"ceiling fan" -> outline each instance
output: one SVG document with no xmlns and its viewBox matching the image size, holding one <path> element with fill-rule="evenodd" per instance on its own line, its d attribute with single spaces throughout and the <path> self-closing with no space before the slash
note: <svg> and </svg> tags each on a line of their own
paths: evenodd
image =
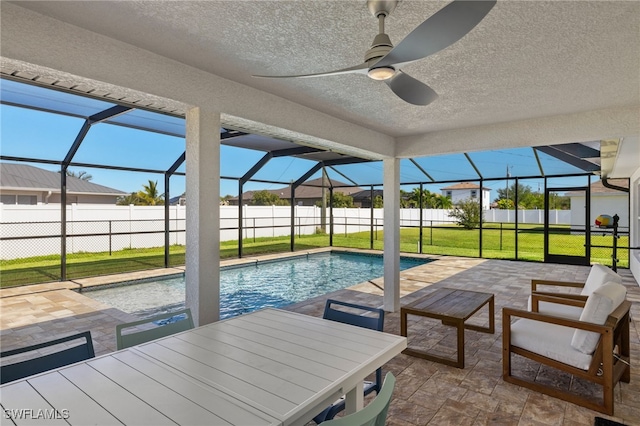
<svg viewBox="0 0 640 426">
<path fill-rule="evenodd" d="M 416 105 L 427 105 L 439 97 L 433 89 L 403 72 L 400 67 L 433 54 L 451 45 L 466 35 L 486 16 L 496 3 L 496 1 L 453 1 L 423 22 L 394 47 L 384 29 L 385 18 L 394 10 L 400 0 L 367 0 L 367 8 L 379 22 L 379 34 L 375 36 L 371 47 L 365 54 L 365 62 L 351 67 L 325 72 L 309 74 L 278 76 L 254 75 L 254 77 L 269 78 L 308 78 L 352 73 L 367 74 L 371 79 L 384 81 L 395 94 L 407 102 Z"/>
</svg>

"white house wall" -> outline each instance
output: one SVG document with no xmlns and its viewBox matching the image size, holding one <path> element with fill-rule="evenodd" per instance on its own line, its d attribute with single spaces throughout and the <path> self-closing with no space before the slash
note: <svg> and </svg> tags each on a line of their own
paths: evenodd
<svg viewBox="0 0 640 426">
<path fill-rule="evenodd" d="M 603 214 L 612 216 L 617 213 L 619 217 L 619 225 L 626 231 L 629 226 L 629 220 L 628 197 L 626 193 L 620 193 L 620 195 L 591 195 L 591 210 L 590 208 L 591 221 L 590 226 L 595 226 L 595 220 L 597 216 Z M 571 224 L 578 226 L 584 226 L 584 216 L 585 196 L 573 196 L 571 199 Z"/>
</svg>

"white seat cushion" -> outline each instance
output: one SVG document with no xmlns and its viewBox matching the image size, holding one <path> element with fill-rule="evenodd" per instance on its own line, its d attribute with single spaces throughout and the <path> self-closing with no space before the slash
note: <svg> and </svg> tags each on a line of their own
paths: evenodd
<svg viewBox="0 0 640 426">
<path fill-rule="evenodd" d="M 626 287 L 616 282 L 607 282 L 606 284 L 596 289 L 588 298 L 579 319 L 582 321 L 601 325 L 605 323 L 609 315 L 625 300 L 626 294 Z M 571 341 L 571 346 L 585 354 L 593 354 L 600 337 L 600 333 L 582 330 L 576 330 Z"/>
<path fill-rule="evenodd" d="M 511 325 L 511 344 L 538 354 L 575 367 L 585 370 L 589 368 L 592 359 L 592 355 L 585 354 L 573 348 L 571 342 L 575 329 L 568 327 L 521 318 Z"/>
<path fill-rule="evenodd" d="M 581 292 L 582 295 L 589 295 L 598 288 L 608 282 L 614 282 L 622 284 L 622 277 L 606 266 L 599 264 L 594 264 L 591 268 L 588 276 L 585 282 L 585 284 Z"/>
</svg>

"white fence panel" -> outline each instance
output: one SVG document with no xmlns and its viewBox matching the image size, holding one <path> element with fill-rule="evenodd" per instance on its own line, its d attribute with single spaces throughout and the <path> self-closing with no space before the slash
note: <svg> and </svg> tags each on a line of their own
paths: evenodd
<svg viewBox="0 0 640 426">
<path fill-rule="evenodd" d="M 130 206 L 75 204 L 67 206 L 68 234 L 77 236 L 67 238 L 67 253 L 114 251 L 130 248 L 160 247 L 164 245 L 164 206 Z M 58 254 L 60 250 L 60 221 L 61 213 L 59 205 L 0 205 L 0 219 L 2 226 L 3 237 L 14 237 L 51 236 L 47 238 L 0 241 L 0 258 L 5 259 Z M 291 235 L 291 206 L 243 206 L 243 237 L 248 239 Z M 370 231 L 371 227 L 371 209 L 363 208 L 333 208 L 334 234 L 345 234 Z M 321 223 L 321 208 L 313 206 L 295 206 L 295 235 L 310 235 L 316 233 Z M 239 210 L 237 206 L 220 206 L 220 241 L 238 240 Z M 170 244 L 185 245 L 185 206 L 170 206 L 170 229 L 179 232 L 170 232 Z M 436 226 L 453 223 L 454 219 L 449 216 L 449 210 L 435 209 L 423 209 L 423 226 Z M 515 211 L 492 209 L 484 212 L 485 222 L 515 222 Z M 519 210 L 518 223 L 543 224 L 545 213 L 541 210 Z M 400 209 L 400 226 L 419 226 L 420 209 Z M 552 224 L 570 224 L 571 210 L 556 210 L 550 212 Z M 383 225 L 383 208 L 373 209 L 374 230 L 381 230 Z M 140 234 L 120 235 L 130 232 L 144 232 Z M 330 210 L 326 214 L 328 228 Z M 108 234 L 97 236 L 84 234 Z"/>
</svg>

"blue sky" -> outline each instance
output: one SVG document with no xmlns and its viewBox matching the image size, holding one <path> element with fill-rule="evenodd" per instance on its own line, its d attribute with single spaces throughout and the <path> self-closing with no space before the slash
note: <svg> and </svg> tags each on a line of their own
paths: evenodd
<svg viewBox="0 0 640 426">
<path fill-rule="evenodd" d="M 102 123 L 92 127 L 74 158 L 73 162 L 100 164 L 158 170 L 167 170 L 185 150 L 185 139 Z M 82 119 L 0 104 L 1 155 L 44 159 L 63 160 L 83 123 Z M 508 169 L 510 176 L 530 176 L 539 174 L 538 166 L 530 148 L 469 153 L 470 157 L 484 177 L 505 177 Z M 72 171 L 85 171 L 93 176 L 92 182 L 127 192 L 139 191 L 149 180 L 158 181 L 159 189 L 164 190 L 164 178 L 162 174 L 117 171 L 82 167 L 71 167 Z M 477 178 L 477 173 L 462 154 L 415 159 L 436 180 L 464 180 Z M 287 182 L 296 180 L 310 169 L 315 162 L 287 157 L 273 159 L 255 175 L 256 179 Z M 221 176 L 240 177 L 265 153 L 224 146 L 221 149 Z M 376 162 L 336 167 L 339 171 L 362 186 L 382 182 L 382 162 Z M 577 169 L 546 155 L 540 157 L 546 174 L 576 173 Z M 417 182 L 429 180 L 410 162 L 404 159 L 401 164 L 401 178 L 403 182 Z M 550 180 L 550 186 L 586 185 L 586 178 L 571 178 Z M 238 185 L 236 181 L 223 179 L 221 183 L 221 195 L 238 195 Z M 171 180 L 171 196 L 183 194 L 186 180 L 181 176 L 174 176 Z M 491 200 L 497 197 L 497 188 L 505 188 L 506 180 L 484 181 L 484 186 L 491 189 Z M 243 189 L 272 189 L 284 186 L 278 184 L 248 183 Z M 535 191 L 544 189 L 542 178 L 521 181 Z M 424 187 L 435 193 L 449 184 L 432 184 Z M 329 175 L 331 179 L 347 182 L 345 178 L 331 169 Z M 32 165 L 57 172 L 60 166 L 41 164 Z M 403 190 L 411 190 L 411 186 L 403 186 Z M 184 164 L 178 171 L 185 171 Z M 319 172 L 311 178 L 321 176 Z"/>
</svg>

